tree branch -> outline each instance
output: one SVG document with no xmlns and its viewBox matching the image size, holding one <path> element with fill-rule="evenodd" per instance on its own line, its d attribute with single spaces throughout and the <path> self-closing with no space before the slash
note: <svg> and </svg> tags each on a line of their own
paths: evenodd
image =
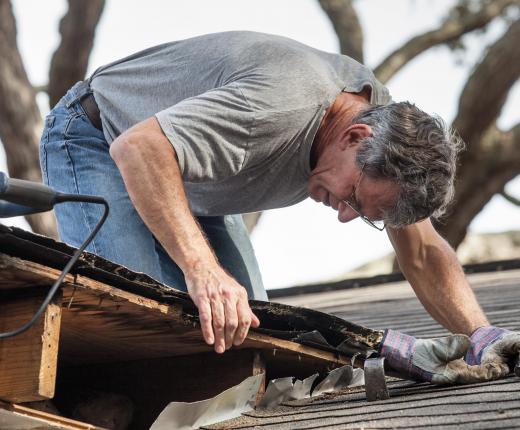
<svg viewBox="0 0 520 430">
<path fill-rule="evenodd" d="M 455 199 L 448 216 L 440 223 L 436 224 L 437 228 L 453 247 L 457 248 L 466 235 L 467 228 L 471 221 L 483 208 L 496 193 L 500 193 L 506 184 L 520 173 L 520 123 L 507 132 L 503 132 L 497 129 L 495 125 L 489 128 L 478 143 L 470 150 L 473 152 L 471 161 L 466 160 L 457 178 Z"/>
<path fill-rule="evenodd" d="M 520 208 L 520 198 L 517 198 L 509 194 L 504 190 L 503 189 L 500 193 L 506 200 L 514 205 L 519 206 Z"/>
<path fill-rule="evenodd" d="M 477 66 L 468 80 L 459 102 L 459 110 L 453 125 L 467 144 L 467 149 L 460 158 L 455 187 L 456 191 L 452 212 L 439 226 L 440 231 L 453 247 L 457 247 L 465 236 L 467 227 L 473 218 L 495 194 L 500 192 L 506 184 L 520 173 L 520 123 L 506 133 L 498 130 L 495 123 L 511 88 L 520 76 L 520 20 L 516 20 L 509 28 L 502 37 L 491 46 L 484 58 Z"/>
<path fill-rule="evenodd" d="M 105 0 L 69 0 L 69 9 L 60 22 L 61 43 L 52 57 L 49 75 L 49 84 L 48 89 L 50 106 L 54 106 L 70 87 L 77 81 L 84 79 L 88 64 L 88 60 L 93 46 L 96 28 L 104 8 Z"/>
<path fill-rule="evenodd" d="M 348 55 L 363 64 L 363 32 L 356 12 L 352 4 L 352 0 L 319 0 L 320 5 L 328 16 L 332 23 L 340 42 L 340 50 L 343 55 Z"/>
<path fill-rule="evenodd" d="M 375 76 L 383 83 L 385 83 L 410 61 L 418 55 L 434 46 L 452 42 L 457 40 L 463 35 L 474 30 L 484 27 L 497 16 L 504 12 L 505 9 L 512 5 L 520 5 L 520 0 L 490 0 L 484 2 L 480 10 L 463 14 L 456 12 L 460 9 L 457 5 L 451 12 L 439 28 L 414 37 L 401 47 L 393 52 L 383 60 L 381 64 L 374 69 Z"/>
<path fill-rule="evenodd" d="M 262 212 L 256 212 L 252 213 L 247 213 L 242 215 L 243 220 L 247 229 L 247 230 L 250 235 L 258 223 L 260 218 L 262 214 Z"/>
<path fill-rule="evenodd" d="M 483 133 L 492 125 L 499 115 L 510 90 L 520 76 L 520 19 L 512 23 L 503 36 L 491 46 L 483 59 L 477 66 L 465 85 L 459 101 L 458 113 L 453 123 L 453 127 L 457 130 L 468 146 L 469 151 L 465 154 L 471 155 L 473 145 L 477 145 Z"/>
<path fill-rule="evenodd" d="M 17 46 L 16 37 L 17 32 L 15 18 L 13 14 L 12 6 L 9 0 L 0 0 L 0 63 L 0 138 L 4 146 L 9 173 L 13 177 L 35 181 L 41 181 L 38 156 L 38 144 L 41 131 L 41 116 L 36 102 L 34 89 L 29 81 Z M 50 213 L 27 216 L 30 226 L 36 232 L 56 237 L 56 230 L 54 218 Z"/>
</svg>

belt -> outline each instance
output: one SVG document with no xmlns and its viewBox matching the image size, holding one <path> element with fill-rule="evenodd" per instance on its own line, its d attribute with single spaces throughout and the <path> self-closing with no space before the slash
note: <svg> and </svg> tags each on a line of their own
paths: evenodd
<svg viewBox="0 0 520 430">
<path fill-rule="evenodd" d="M 95 100 L 93 93 L 89 91 L 82 96 L 79 100 L 79 102 L 93 126 L 102 132 L 102 125 L 99 108 Z"/>
</svg>

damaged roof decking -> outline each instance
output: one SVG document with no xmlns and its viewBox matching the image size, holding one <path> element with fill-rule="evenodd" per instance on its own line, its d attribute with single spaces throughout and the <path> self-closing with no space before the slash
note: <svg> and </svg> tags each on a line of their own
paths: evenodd
<svg viewBox="0 0 520 430">
<path fill-rule="evenodd" d="M 91 363 L 116 360 L 124 356 L 126 360 L 186 355 L 213 350 L 202 340 L 195 307 L 187 294 L 170 288 L 143 274 L 133 272 L 124 267 L 89 253 L 83 253 L 73 269 L 73 273 L 66 276 L 62 286 L 64 308 L 62 329 L 60 335 L 60 356 L 68 363 Z M 297 309 L 282 305 L 251 301 L 253 309 L 262 321 L 262 327 L 251 332 L 242 347 L 273 350 L 265 358 L 287 367 L 280 355 L 288 352 L 300 369 L 307 360 L 311 370 L 316 368 L 316 360 L 326 367 L 343 365 L 350 362 L 344 350 L 336 350 L 336 346 L 342 344 L 348 338 L 348 347 L 357 353 L 367 354 L 379 340 L 381 333 L 357 326 L 329 315 L 305 309 Z M 53 283 L 75 249 L 59 242 L 15 228 L 0 226 L 0 290 L 13 291 L 31 287 L 42 289 Z M 318 329 L 326 339 L 325 345 L 309 345 L 302 341 L 291 342 L 297 335 Z"/>
<path fill-rule="evenodd" d="M 406 428 L 471 429 L 520 428 L 520 378 L 511 376 L 503 380 L 465 386 L 441 387 L 404 381 L 389 382 L 391 399 L 385 401 L 367 402 L 363 388 L 356 388 L 346 392 L 293 402 L 287 402 L 275 410 L 252 411 L 237 419 L 205 428 L 211 429 L 228 428 L 297 429 L 321 429 L 366 428 L 375 429 Z M 318 310 L 332 313 L 353 322 L 373 328 L 394 328 L 419 337 L 429 337 L 447 334 L 426 312 L 415 297 L 410 287 L 404 282 L 346 290 L 276 298 L 287 304 L 312 307 Z M 469 279 L 492 324 L 515 330 L 520 330 L 520 270 L 470 275 Z"/>
</svg>

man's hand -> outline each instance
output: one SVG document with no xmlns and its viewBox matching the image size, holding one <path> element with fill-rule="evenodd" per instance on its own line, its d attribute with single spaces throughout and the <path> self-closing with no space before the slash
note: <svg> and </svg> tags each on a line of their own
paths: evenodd
<svg viewBox="0 0 520 430">
<path fill-rule="evenodd" d="M 466 335 L 458 334 L 430 339 L 418 339 L 395 330 L 386 330 L 378 353 L 385 358 L 390 367 L 406 378 L 421 381 L 427 381 L 439 385 L 445 385 L 459 383 L 471 383 L 492 380 L 503 376 L 500 367 L 490 363 L 485 363 L 473 366 L 469 365 L 461 359 L 470 346 L 470 340 Z"/>
<path fill-rule="evenodd" d="M 175 151 L 163 132 L 156 119 L 153 117 L 135 125 L 117 138 L 111 145 L 110 152 L 122 175 L 129 195 L 138 213 L 153 234 L 184 273 L 189 293 L 199 310 L 201 324 L 204 338 L 208 344 L 214 344 L 216 352 L 221 353 L 232 346 L 241 344 L 245 338 L 250 326 L 258 327 L 259 321 L 250 309 L 245 289 L 241 286 L 219 266 L 215 256 L 199 226 L 191 213 Z"/>
<path fill-rule="evenodd" d="M 209 345 L 213 345 L 216 353 L 222 353 L 233 345 L 238 346 L 244 341 L 250 327 L 258 327 L 260 323 L 258 319 L 250 309 L 246 290 L 222 268 L 217 265 L 205 265 L 197 267 L 185 275 L 189 294 L 199 311 L 199 316 L 204 339 Z"/>
<path fill-rule="evenodd" d="M 516 363 L 520 355 L 520 333 L 492 326 L 486 326 L 476 329 L 471 336 L 471 347 L 467 352 L 465 358 L 466 363 L 470 365 L 493 365 L 500 369 L 503 377 L 510 372 L 508 362 Z"/>
</svg>

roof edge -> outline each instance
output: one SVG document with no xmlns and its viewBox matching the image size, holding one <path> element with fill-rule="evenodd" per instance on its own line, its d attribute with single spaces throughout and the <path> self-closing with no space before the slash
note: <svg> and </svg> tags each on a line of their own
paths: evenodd
<svg viewBox="0 0 520 430">
<path fill-rule="evenodd" d="M 393 273 L 378 275 L 370 277 L 353 278 L 332 282 L 311 284 L 288 287 L 269 290 L 267 292 L 269 299 L 291 296 L 301 295 L 358 288 L 380 284 L 405 281 L 405 278 L 401 272 L 393 272 Z M 482 263 L 476 263 L 463 265 L 465 274 L 481 273 L 520 269 L 520 259 L 511 259 L 509 260 L 500 260 Z"/>
</svg>

